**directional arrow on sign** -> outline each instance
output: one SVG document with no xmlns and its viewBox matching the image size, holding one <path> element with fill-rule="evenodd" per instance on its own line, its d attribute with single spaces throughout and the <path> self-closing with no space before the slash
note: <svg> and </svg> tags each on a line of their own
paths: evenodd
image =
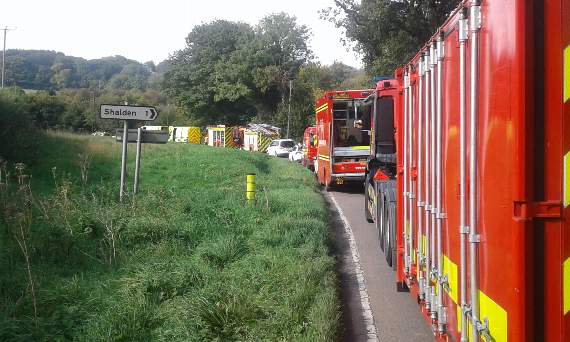
<svg viewBox="0 0 570 342">
<path fill-rule="evenodd" d="M 137 106 L 113 105 L 106 104 L 102 104 L 100 108 L 100 118 L 103 119 L 135 120 L 144 121 L 153 121 L 158 117 L 158 113 L 155 107 Z"/>
<path fill-rule="evenodd" d="M 151 107 L 149 107 L 149 109 L 146 113 L 149 121 L 154 121 L 157 116 L 157 112 L 155 108 Z"/>
</svg>

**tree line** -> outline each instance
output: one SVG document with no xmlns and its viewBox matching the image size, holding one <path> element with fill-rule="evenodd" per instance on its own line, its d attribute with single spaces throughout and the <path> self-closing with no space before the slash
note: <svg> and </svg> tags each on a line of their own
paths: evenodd
<svg viewBox="0 0 570 342">
<path fill-rule="evenodd" d="M 168 65 L 166 61 L 156 66 L 152 60 L 143 64 L 137 61 L 121 56 L 114 56 L 88 60 L 78 57 L 68 56 L 60 52 L 40 50 L 6 50 L 5 85 L 28 89 L 52 91 L 71 88 L 108 89 L 131 90 L 160 89 L 160 75 Z"/>
</svg>

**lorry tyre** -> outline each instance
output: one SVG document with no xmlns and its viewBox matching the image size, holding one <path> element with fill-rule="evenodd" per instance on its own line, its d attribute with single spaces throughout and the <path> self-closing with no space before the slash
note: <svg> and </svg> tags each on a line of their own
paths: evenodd
<svg viewBox="0 0 570 342">
<path fill-rule="evenodd" d="M 372 218 L 372 213 L 370 212 L 370 208 L 374 203 L 374 202 L 370 196 L 369 192 L 372 191 L 374 185 L 372 181 L 371 183 L 370 176 L 369 172 L 366 176 L 364 192 L 364 209 L 365 219 L 370 223 L 375 222 Z"/>
<path fill-rule="evenodd" d="M 388 252 L 386 253 L 387 259 L 389 266 L 391 266 L 393 270 L 396 270 L 396 259 L 397 261 L 396 252 L 396 222 L 395 218 L 396 214 L 395 215 L 396 209 L 395 202 L 388 202 L 387 219 L 387 225 L 390 232 L 390 238 L 388 242 Z"/>
<path fill-rule="evenodd" d="M 391 181 L 386 184 L 385 190 L 386 196 L 385 209 L 385 213 L 386 229 L 388 237 L 386 240 L 386 247 L 385 253 L 388 264 L 395 271 L 397 267 L 397 237 L 396 233 L 397 229 L 396 224 L 396 191 L 395 187 L 396 185 L 395 181 Z"/>
<path fill-rule="evenodd" d="M 375 226 L 378 233 L 378 236 L 380 248 L 383 252 L 385 250 L 384 245 L 384 228 L 385 224 L 384 219 L 384 201 L 383 186 L 383 182 L 375 182 L 374 184 L 375 188 L 376 200 L 375 217 L 374 215 Z"/>
</svg>

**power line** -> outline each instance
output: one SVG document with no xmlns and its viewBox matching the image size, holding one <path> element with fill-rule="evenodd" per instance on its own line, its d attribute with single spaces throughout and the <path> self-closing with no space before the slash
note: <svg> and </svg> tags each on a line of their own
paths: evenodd
<svg viewBox="0 0 570 342">
<path fill-rule="evenodd" d="M 6 43 L 6 39 L 7 31 L 16 29 L 16 27 L 11 27 L 5 26 L 4 28 L 0 28 L 0 30 L 3 30 L 4 32 L 3 37 L 4 35 L 3 46 L 2 64 L 1 83 L 1 87 L 0 89 L 3 89 L 4 87 L 5 71 L 5 63 Z"/>
</svg>

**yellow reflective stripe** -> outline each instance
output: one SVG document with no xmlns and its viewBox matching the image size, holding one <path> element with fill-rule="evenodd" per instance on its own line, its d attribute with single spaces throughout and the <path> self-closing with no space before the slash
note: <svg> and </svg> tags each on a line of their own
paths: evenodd
<svg viewBox="0 0 570 342">
<path fill-rule="evenodd" d="M 449 287 L 449 291 L 446 291 L 455 304 L 458 304 L 458 291 L 459 293 L 458 284 L 458 266 L 454 263 L 445 255 L 443 255 L 443 274 L 447 276 Z"/>
<path fill-rule="evenodd" d="M 196 127 L 191 127 L 189 128 L 188 129 L 188 143 L 195 144 L 200 144 L 202 139 L 201 131 L 200 128 Z"/>
<path fill-rule="evenodd" d="M 570 202 L 570 152 L 569 152 L 564 155 L 564 163 L 562 172 L 563 172 L 562 184 L 562 188 L 564 192 L 563 196 L 564 208 L 566 208 Z"/>
<path fill-rule="evenodd" d="M 352 146 L 351 149 L 354 150 L 369 150 L 370 147 L 368 146 Z"/>
<path fill-rule="evenodd" d="M 562 265 L 562 281 L 564 308 L 564 314 L 566 315 L 570 310 L 570 258 L 567 258 Z"/>
<path fill-rule="evenodd" d="M 461 317 L 462 313 L 461 311 L 461 307 L 462 306 L 458 305 L 456 307 L 456 312 L 457 330 L 459 332 L 461 332 L 462 327 L 461 326 Z"/>
<path fill-rule="evenodd" d="M 570 45 L 568 45 L 564 50 L 564 64 L 562 72 L 563 72 L 564 82 L 564 99 L 563 103 L 564 102 L 568 101 L 569 98 L 570 100 Z"/>
<path fill-rule="evenodd" d="M 486 317 L 489 324 L 489 330 L 491 336 L 495 342 L 507 342 L 507 312 L 500 306 L 487 296 L 481 291 L 479 291 L 480 311 L 480 318 L 482 322 Z"/>
<path fill-rule="evenodd" d="M 328 103 L 325 103 L 325 104 L 321 106 L 316 109 L 316 113 L 318 113 L 324 110 L 328 109 Z"/>
<path fill-rule="evenodd" d="M 490 298 L 481 291 L 479 291 L 480 313 L 481 320 L 488 319 L 488 326 L 493 342 L 506 342 L 508 337 L 507 325 L 508 316 L 507 312 Z M 459 333 L 462 329 L 461 324 L 461 310 L 459 306 L 457 306 L 457 324 Z M 473 342 L 471 337 L 472 325 L 469 319 L 467 322 L 467 326 L 469 341 Z"/>
</svg>

